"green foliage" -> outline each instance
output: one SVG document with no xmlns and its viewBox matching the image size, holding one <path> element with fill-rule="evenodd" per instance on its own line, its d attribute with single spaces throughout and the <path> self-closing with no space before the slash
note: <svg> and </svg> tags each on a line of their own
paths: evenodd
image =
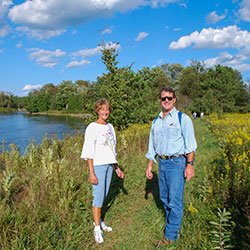
<svg viewBox="0 0 250 250">
<path fill-rule="evenodd" d="M 109 72 L 102 75 L 104 76 L 98 77 L 97 81 L 89 91 L 89 101 L 88 112 L 92 112 L 94 104 L 99 98 L 106 98 L 111 102 L 112 110 L 109 121 L 116 127 L 121 128 L 126 128 L 129 124 L 140 123 L 145 123 L 154 118 L 159 111 L 158 96 L 159 87 L 160 77 L 161 81 L 165 77 L 165 82 L 167 79 L 162 72 L 159 68 L 151 70 L 149 68 L 145 68 L 137 73 L 136 73 L 131 70 L 132 64 L 131 66 L 119 68 L 117 67 L 118 61 L 116 61 L 117 56 L 115 47 L 111 47 L 103 43 L 102 48 L 103 55 L 102 59 L 108 71 Z"/>
<path fill-rule="evenodd" d="M 0 91 L 0 108 L 15 109 L 24 107 L 23 106 L 22 99 L 15 96 L 10 92 L 8 92 Z"/>
<path fill-rule="evenodd" d="M 82 99 L 83 101 L 82 95 L 78 94 L 74 95 L 71 95 L 68 100 L 68 110 L 73 112 L 78 111 L 82 111 L 83 109 L 83 103 Z"/>
<path fill-rule="evenodd" d="M 4 172 L 4 177 L 2 181 L 2 186 L 5 192 L 5 198 L 7 201 L 10 197 L 12 192 L 12 186 L 13 182 L 15 179 L 15 173 L 13 172 L 11 172 L 7 170 L 7 171 Z"/>
<path fill-rule="evenodd" d="M 226 210 L 225 208 L 222 210 L 218 208 L 218 211 L 216 216 L 215 217 L 215 221 L 211 221 L 210 224 L 212 224 L 214 229 L 211 231 L 212 235 L 212 242 L 216 244 L 215 245 L 214 249 L 226 249 L 233 248 L 233 246 L 229 244 L 232 233 L 230 222 L 231 217 L 231 213 L 227 211 Z"/>
<path fill-rule="evenodd" d="M 91 86 L 89 82 L 80 80 L 77 80 L 74 84 L 70 81 L 62 81 L 62 83 L 55 87 L 52 83 L 44 85 L 39 91 L 37 90 L 30 92 L 28 96 L 24 100 L 24 105 L 25 109 L 29 112 L 43 112 L 51 110 L 56 110 L 60 111 L 64 110 L 68 110 L 72 112 L 82 112 L 84 104 L 84 100 L 86 96 L 87 90 Z"/>
<path fill-rule="evenodd" d="M 64 109 L 68 109 L 69 99 L 70 97 L 76 93 L 76 89 L 74 85 L 73 85 L 71 81 L 63 81 L 60 85 L 59 84 L 57 88 L 56 101 L 56 106 L 59 111 Z"/>
<path fill-rule="evenodd" d="M 250 143 L 249 130 L 250 132 L 249 122 L 250 118 L 249 114 L 228 114 L 226 115 L 211 115 L 209 118 L 210 128 L 217 137 L 220 147 L 211 162 L 209 177 L 211 190 L 213 194 L 213 199 L 219 207 L 225 207 L 231 211 L 232 219 L 236 223 L 233 228 L 233 233 L 235 241 L 234 244 L 236 249 L 244 249 L 244 245 L 247 245 L 249 241 L 249 233 L 248 229 L 250 220 L 249 214 L 250 180 L 249 164 L 250 160 L 249 153 Z"/>
<path fill-rule="evenodd" d="M 231 69 L 233 68 L 218 65 L 213 69 L 209 69 L 206 75 L 203 86 L 203 92 L 207 93 L 207 90 L 212 90 L 212 94 L 210 100 L 215 109 L 210 111 L 211 113 L 214 111 L 232 112 L 237 111 L 236 108 L 237 104 L 240 105 L 245 105 L 247 100 L 246 99 L 246 94 L 244 97 L 243 90 L 243 84 L 242 79 L 238 71 Z"/>
<path fill-rule="evenodd" d="M 245 110 L 239 107 L 246 107 L 249 101 L 246 87 L 243 82 L 241 74 L 238 71 L 226 66 L 216 65 L 215 68 L 205 69 L 203 65 L 199 62 L 192 62 L 192 66 L 185 68 L 182 72 L 182 77 L 180 81 L 180 85 L 179 89 L 181 94 L 187 97 L 192 100 L 192 104 L 189 108 L 196 111 L 201 112 L 205 112 L 205 114 L 209 114 L 215 112 L 234 112 L 241 111 Z"/>
<path fill-rule="evenodd" d="M 176 91 L 178 91 L 179 87 L 179 84 L 184 68 L 181 64 L 175 63 L 170 65 L 167 63 L 162 65 L 161 64 L 161 68 L 163 72 L 168 78 L 170 82 L 170 84 L 164 86 L 169 86 Z"/>
<path fill-rule="evenodd" d="M 188 67 L 183 70 L 181 76 L 179 89 L 180 93 L 181 94 L 193 100 L 201 98 L 203 96 L 202 89 L 202 83 L 204 78 L 205 70 L 204 66 L 199 62 L 195 62 L 193 61 L 191 66 Z"/>
</svg>

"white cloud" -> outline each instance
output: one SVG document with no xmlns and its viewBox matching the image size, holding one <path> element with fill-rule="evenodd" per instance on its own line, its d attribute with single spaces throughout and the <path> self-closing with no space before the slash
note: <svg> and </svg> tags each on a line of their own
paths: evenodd
<svg viewBox="0 0 250 250">
<path fill-rule="evenodd" d="M 15 45 L 16 48 L 20 48 L 24 45 L 23 44 L 21 41 Z"/>
<path fill-rule="evenodd" d="M 225 51 L 221 52 L 219 56 L 212 58 L 207 58 L 204 62 L 207 67 L 211 67 L 217 64 L 220 64 L 233 67 L 234 68 L 241 71 L 245 71 L 249 70 L 249 65 L 247 61 L 250 57 L 250 33 L 246 30 L 241 30 L 236 26 L 230 26 L 220 29 L 214 29 L 210 28 L 208 29 L 204 29 L 199 33 L 197 30 L 188 36 L 184 36 L 180 38 L 177 42 L 172 42 L 168 47 L 173 50 L 184 49 L 188 47 L 192 46 L 197 49 L 229 49 L 231 48 L 239 50 L 237 51 L 239 52 L 233 55 Z"/>
<path fill-rule="evenodd" d="M 97 54 L 100 54 L 101 52 L 101 47 L 98 46 L 98 47 L 91 49 L 86 49 L 77 51 L 72 53 L 72 56 L 75 57 L 83 57 L 81 58 L 91 57 Z"/>
<path fill-rule="evenodd" d="M 213 66 L 218 64 L 229 65 L 234 65 L 238 64 L 242 62 L 246 59 L 246 57 L 239 55 L 231 55 L 231 54 L 227 52 L 223 52 L 217 57 L 211 58 L 204 60 L 204 64 L 208 67 L 213 67 Z"/>
<path fill-rule="evenodd" d="M 66 55 L 66 52 L 61 51 L 60 49 L 56 49 L 55 51 L 48 51 L 41 49 L 36 48 L 28 50 L 31 51 L 35 51 L 29 54 L 31 55 L 29 55 L 32 60 L 35 60 L 38 65 L 51 68 L 58 64 L 60 62 L 56 58 L 62 57 Z"/>
<path fill-rule="evenodd" d="M 112 16 L 113 11 L 125 11 L 137 8 L 138 6 L 149 3 L 145 0 L 99 0 L 70 0 L 72 1 L 64 0 L 49 0 L 45 1 L 37 0 L 32 1 L 26 1 L 23 3 L 15 6 L 10 9 L 9 16 L 12 21 L 17 24 L 20 24 L 38 29 L 44 28 L 47 29 L 57 29 L 66 28 L 70 26 L 85 24 L 88 20 L 104 17 Z"/>
<path fill-rule="evenodd" d="M 176 0 L 152 0 L 151 3 L 152 7 L 154 7 L 154 8 L 159 6 L 163 6 L 170 3 L 182 2 L 184 1 Z M 185 3 L 180 3 L 180 5 L 186 7 Z"/>
<path fill-rule="evenodd" d="M 0 0 L 0 37 L 4 37 L 8 35 L 10 31 L 10 28 L 6 21 L 4 19 L 10 6 L 11 4 L 12 6 L 12 1 L 8 0 Z"/>
<path fill-rule="evenodd" d="M 243 31 L 236 26 L 229 26 L 222 29 L 205 28 L 199 33 L 197 30 L 190 35 L 181 37 L 177 42 L 172 42 L 168 47 L 173 50 L 184 49 L 188 47 L 193 45 L 193 48 L 200 49 L 219 49 L 231 47 L 234 48 L 241 48 L 250 46 L 250 34 L 247 30 Z"/>
<path fill-rule="evenodd" d="M 10 29 L 8 25 L 6 24 L 5 24 L 1 27 L 0 28 L 0 37 L 4 37 L 8 35 L 10 31 Z"/>
<path fill-rule="evenodd" d="M 72 61 L 66 65 L 66 68 L 79 67 L 81 67 L 91 63 L 91 62 L 87 60 L 83 60 L 81 61 Z"/>
<path fill-rule="evenodd" d="M 25 85 L 25 86 L 22 90 L 28 91 L 32 91 L 33 90 L 42 88 L 42 86 L 40 84 L 36 85 L 32 85 L 29 84 Z"/>
<path fill-rule="evenodd" d="M 11 4 L 12 6 L 12 1 L 10 0 L 0 0 L 0 19 L 3 19 L 7 12 L 10 6 Z"/>
<path fill-rule="evenodd" d="M 174 28 L 174 31 L 180 31 L 182 29 L 180 28 Z"/>
<path fill-rule="evenodd" d="M 158 63 L 160 66 L 163 62 L 163 59 L 159 59 Z"/>
<path fill-rule="evenodd" d="M 243 19 L 245 21 L 249 22 L 250 20 L 250 1 L 248 0 L 243 0 L 240 4 L 241 8 L 239 10 L 239 14 L 242 20 Z"/>
<path fill-rule="evenodd" d="M 107 42 L 109 43 L 105 43 L 105 48 L 107 49 L 111 49 L 112 48 L 116 50 L 117 51 L 119 51 L 121 48 L 120 44 L 117 44 L 113 42 Z"/>
<path fill-rule="evenodd" d="M 149 33 L 144 32 L 140 32 L 137 37 L 136 39 L 135 37 L 135 41 L 140 41 L 146 38 L 149 34 Z"/>
<path fill-rule="evenodd" d="M 232 67 L 241 72 L 245 72 L 250 71 L 250 64 L 246 64 L 245 63 L 241 64 L 235 65 Z"/>
<path fill-rule="evenodd" d="M 211 58 L 204 60 L 204 63 L 206 67 L 212 67 L 218 64 L 221 64 L 227 66 L 233 67 L 233 68 L 243 72 L 248 71 L 250 70 L 250 65 L 246 63 L 243 62 L 249 58 L 242 54 L 231 55 L 231 54 L 227 52 L 223 52 L 217 57 Z"/>
<path fill-rule="evenodd" d="M 87 23 L 90 20 L 112 17 L 117 12 L 125 12 L 131 10 L 133 10 L 146 5 L 153 7 L 164 6 L 170 3 L 182 4 L 185 0 L 80 0 L 37 0 L 28 1 L 12 6 L 9 10 L 8 16 L 14 24 L 19 25 L 15 30 L 23 34 L 25 34 L 29 37 L 34 37 L 39 40 L 44 39 L 48 39 L 54 36 L 57 36 L 65 33 L 67 28 L 72 27 L 80 26 Z M 4 13 L 5 13 L 12 3 L 10 0 L 0 0 L 0 3 L 7 2 Z M 103 34 L 108 34 L 112 31 L 110 28 L 103 31 Z"/>
<path fill-rule="evenodd" d="M 0 54 L 4 52 L 4 50 L 2 49 L 0 49 Z"/>
<path fill-rule="evenodd" d="M 111 17 L 115 11 L 123 12 L 136 9 L 141 6 L 150 5 L 153 7 L 162 6 L 171 3 L 183 2 L 183 0 L 112 0 L 70 0 L 49 0 L 45 1 L 39 0 L 34 0 L 32 1 L 26 1 L 11 8 L 8 15 L 12 22 L 19 25 L 27 26 L 33 29 L 47 29 L 51 30 L 60 29 L 64 29 L 71 26 L 78 26 L 84 24 L 92 19 L 107 17 Z"/>
<path fill-rule="evenodd" d="M 92 57 L 96 55 L 101 54 L 102 48 L 102 46 L 98 46 L 96 47 L 91 49 L 87 49 L 81 50 L 71 53 L 71 57 L 73 58 L 73 61 L 72 61 L 66 65 L 66 68 L 76 67 L 80 66 L 84 66 L 91 63 L 88 59 L 87 61 L 86 58 Z M 109 49 L 111 48 L 115 48 L 117 52 L 118 51 L 122 48 L 121 47 L 120 44 L 118 44 L 111 42 L 107 42 L 109 43 L 105 43 L 105 48 Z M 77 60 L 78 59 L 80 60 Z"/>
<path fill-rule="evenodd" d="M 102 46 L 97 46 L 97 47 L 90 49 L 86 49 L 77 51 L 72 53 L 71 55 L 74 57 L 78 57 L 85 58 L 94 56 L 98 54 L 101 54 Z M 114 48 L 118 51 L 119 51 L 121 47 L 120 44 L 118 44 L 111 42 L 107 42 L 109 43 L 105 43 L 105 48 L 109 49 L 110 48 Z"/>
<path fill-rule="evenodd" d="M 214 11 L 210 13 L 206 16 L 206 19 L 208 23 L 214 24 L 220 21 L 221 20 L 222 20 L 226 17 L 227 11 L 227 10 L 224 12 L 226 13 L 220 16 L 215 12 L 217 11 Z"/>
<path fill-rule="evenodd" d="M 112 33 L 112 27 L 107 28 L 103 29 L 101 33 L 104 34 L 108 34 Z"/>
<path fill-rule="evenodd" d="M 24 26 L 18 26 L 16 29 L 16 31 L 20 32 L 23 35 L 27 35 L 29 37 L 33 38 L 37 38 L 38 40 L 47 39 L 52 38 L 50 37 L 58 36 L 66 32 L 66 30 L 65 29 L 57 30 L 51 30 L 33 29 L 28 28 L 30 27 Z"/>
</svg>

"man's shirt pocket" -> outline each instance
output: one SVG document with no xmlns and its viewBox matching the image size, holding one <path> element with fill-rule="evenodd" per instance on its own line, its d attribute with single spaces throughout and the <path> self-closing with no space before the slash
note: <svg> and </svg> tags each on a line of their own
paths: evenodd
<svg viewBox="0 0 250 250">
<path fill-rule="evenodd" d="M 167 138 L 171 139 L 175 139 L 179 137 L 180 135 L 180 129 L 175 127 L 168 127 L 167 130 Z"/>
</svg>

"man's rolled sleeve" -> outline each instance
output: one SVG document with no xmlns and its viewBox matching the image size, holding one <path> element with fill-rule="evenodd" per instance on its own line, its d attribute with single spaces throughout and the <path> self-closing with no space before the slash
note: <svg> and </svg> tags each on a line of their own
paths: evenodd
<svg viewBox="0 0 250 250">
<path fill-rule="evenodd" d="M 185 115 L 182 117 L 186 120 L 181 124 L 183 124 L 182 131 L 184 139 L 185 149 L 184 147 L 185 153 L 186 154 L 188 154 L 192 152 L 196 152 L 197 144 L 195 137 L 194 129 L 192 121 L 190 117 L 186 115 Z"/>
<path fill-rule="evenodd" d="M 154 136 L 152 127 L 153 125 L 151 127 L 150 134 L 149 138 L 148 151 L 146 155 L 146 159 L 147 158 L 150 160 L 154 161 L 155 163 L 157 162 L 155 158 L 156 154 L 153 143 L 153 136 Z"/>
</svg>

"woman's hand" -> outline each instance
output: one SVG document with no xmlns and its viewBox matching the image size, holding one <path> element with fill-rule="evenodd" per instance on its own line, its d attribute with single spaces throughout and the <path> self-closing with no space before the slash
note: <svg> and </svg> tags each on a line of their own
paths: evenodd
<svg viewBox="0 0 250 250">
<path fill-rule="evenodd" d="M 90 174 L 91 185 L 92 184 L 97 185 L 98 184 L 98 180 L 96 175 L 94 174 Z"/>
<path fill-rule="evenodd" d="M 120 168 L 116 168 L 118 169 L 115 169 L 115 171 L 117 175 L 119 178 L 123 179 L 125 176 L 121 169 Z"/>
</svg>

